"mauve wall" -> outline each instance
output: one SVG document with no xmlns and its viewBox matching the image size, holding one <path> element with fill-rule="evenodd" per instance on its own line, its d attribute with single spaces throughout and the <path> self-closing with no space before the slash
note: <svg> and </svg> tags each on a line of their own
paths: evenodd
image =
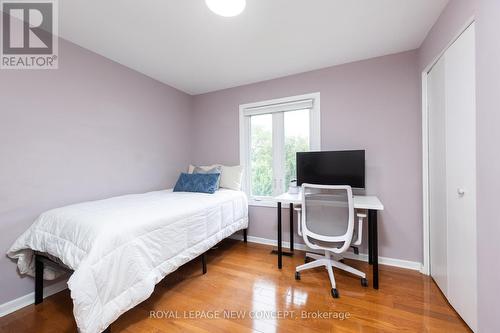
<svg viewBox="0 0 500 333">
<path fill-rule="evenodd" d="M 478 307 L 479 331 L 483 333 L 494 332 L 500 332 L 500 268 L 499 264 L 500 244 L 500 217 L 498 209 L 498 204 L 500 184 L 500 133 L 499 129 L 500 121 L 500 0 L 479 0 L 476 28 L 477 41 L 477 114 L 477 212 L 478 252 Z"/>
<path fill-rule="evenodd" d="M 11 244 L 33 221 L 40 213 L 48 209 L 81 201 L 99 199 L 122 194 L 162 189 L 172 186 L 179 172 L 186 167 L 190 157 L 189 147 L 191 111 L 191 97 L 183 93 L 70 43 L 60 41 L 60 68 L 56 70 L 0 70 L 0 253 L 6 253 Z M 19 276 L 14 263 L 3 254 L 0 258 L 0 304 L 34 291 L 33 279 Z"/>
<path fill-rule="evenodd" d="M 200 164 L 216 163 L 239 164 L 239 104 L 314 92 L 321 92 L 321 140 L 323 150 L 356 149 L 366 149 L 367 169 L 367 193 L 378 195 L 387 209 L 380 214 L 379 244 L 381 256 L 421 262 L 422 256 L 421 126 L 418 63 L 417 52 L 412 51 L 310 72 L 207 94 L 195 96 L 193 107 L 193 162 Z M 249 235 L 271 239 L 276 239 L 276 209 L 251 206 Z M 283 237 L 289 238 L 286 230 Z M 285 212 L 284 221 L 288 219 Z"/>
<path fill-rule="evenodd" d="M 422 70 L 438 57 L 447 45 L 465 28 L 467 23 L 475 16 L 477 5 L 477 0 L 450 0 L 437 21 L 433 26 L 419 49 L 419 61 L 420 69 Z"/>
</svg>

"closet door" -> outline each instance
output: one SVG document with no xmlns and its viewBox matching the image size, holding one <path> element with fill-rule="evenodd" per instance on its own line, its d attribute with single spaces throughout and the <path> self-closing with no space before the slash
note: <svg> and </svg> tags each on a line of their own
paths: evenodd
<svg viewBox="0 0 500 333">
<path fill-rule="evenodd" d="M 447 204 L 446 161 L 446 142 L 445 75 L 445 66 L 444 57 L 437 62 L 428 75 L 428 107 L 429 125 L 428 129 L 429 133 L 429 190 L 430 238 L 430 273 L 434 280 L 445 295 L 447 294 L 447 280 L 448 276 L 447 259 Z"/>
<path fill-rule="evenodd" d="M 477 272 L 476 231 L 476 165 L 475 99 L 475 28 L 472 24 L 445 53 L 446 136 L 447 210 L 447 217 L 448 223 L 447 230 L 448 240 L 447 244 L 448 288 L 447 295 L 450 303 L 474 331 L 476 327 L 477 295 L 476 276 Z"/>
<path fill-rule="evenodd" d="M 450 303 L 474 332 L 477 326 L 477 288 L 476 215 L 476 177 L 475 88 L 475 28 L 473 24 L 454 42 L 428 74 L 428 103 L 429 175 L 430 267 L 431 275 Z"/>
</svg>

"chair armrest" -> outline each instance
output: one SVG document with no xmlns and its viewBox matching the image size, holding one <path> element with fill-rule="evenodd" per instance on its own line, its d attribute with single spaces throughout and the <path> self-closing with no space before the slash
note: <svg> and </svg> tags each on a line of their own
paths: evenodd
<svg viewBox="0 0 500 333">
<path fill-rule="evenodd" d="M 356 212 L 358 213 L 356 215 L 358 219 L 357 238 L 356 240 L 353 240 L 352 245 L 357 246 L 361 245 L 362 239 L 363 221 L 367 216 L 367 214 L 365 213 Z"/>
<path fill-rule="evenodd" d="M 297 232 L 299 236 L 302 236 L 302 227 L 301 222 L 302 224 L 301 217 L 302 211 L 301 207 L 295 207 L 294 210 L 295 211 L 297 212 L 297 223 L 298 225 Z"/>
</svg>

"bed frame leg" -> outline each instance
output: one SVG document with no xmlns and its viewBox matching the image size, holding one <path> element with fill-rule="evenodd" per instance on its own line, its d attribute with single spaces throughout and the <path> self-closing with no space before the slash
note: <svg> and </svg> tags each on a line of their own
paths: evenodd
<svg viewBox="0 0 500 333">
<path fill-rule="evenodd" d="M 247 229 L 243 229 L 243 233 L 244 243 L 247 243 Z"/>
<path fill-rule="evenodd" d="M 40 257 L 40 256 L 35 254 L 35 305 L 39 304 L 43 302 L 43 278 L 44 264 Z"/>
<path fill-rule="evenodd" d="M 204 253 L 201 255 L 202 265 L 202 270 L 203 274 L 206 274 L 207 272 L 206 257 L 206 253 Z"/>
</svg>

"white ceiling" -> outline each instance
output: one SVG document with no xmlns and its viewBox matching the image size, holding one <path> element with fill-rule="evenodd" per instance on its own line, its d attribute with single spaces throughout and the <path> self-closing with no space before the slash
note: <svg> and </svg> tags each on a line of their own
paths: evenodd
<svg viewBox="0 0 500 333">
<path fill-rule="evenodd" d="M 64 38 L 144 74 L 191 94 L 198 94 L 364 59 L 418 48 L 448 0 L 247 0 L 246 10 L 239 16 L 231 18 L 220 17 L 209 11 L 203 0 L 59 0 L 60 35 Z"/>
</svg>

